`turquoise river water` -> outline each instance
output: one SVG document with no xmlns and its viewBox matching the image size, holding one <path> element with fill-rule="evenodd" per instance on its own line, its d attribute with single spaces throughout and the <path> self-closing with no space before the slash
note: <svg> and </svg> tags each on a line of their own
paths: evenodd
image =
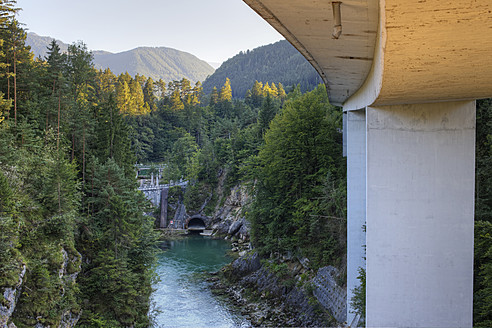
<svg viewBox="0 0 492 328">
<path fill-rule="evenodd" d="M 160 254 L 156 272 L 161 280 L 154 285 L 154 291 L 152 299 L 155 307 L 150 316 L 154 317 L 155 327 L 249 327 L 248 322 L 236 311 L 228 307 L 226 303 L 213 296 L 209 289 L 203 273 L 216 271 L 232 260 L 225 255 L 230 248 L 230 244 L 223 240 L 216 240 L 203 236 L 191 236 L 180 240 L 170 241 L 163 244 L 165 251 Z"/>
</svg>

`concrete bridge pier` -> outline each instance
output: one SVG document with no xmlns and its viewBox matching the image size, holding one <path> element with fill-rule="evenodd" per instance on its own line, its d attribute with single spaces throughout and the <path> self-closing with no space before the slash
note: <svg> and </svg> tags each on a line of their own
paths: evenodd
<svg viewBox="0 0 492 328">
<path fill-rule="evenodd" d="M 475 101 L 366 107 L 366 145 L 367 149 L 366 180 L 367 218 L 366 321 L 367 327 L 472 327 L 473 281 L 473 258 L 475 135 Z"/>
<path fill-rule="evenodd" d="M 359 268 L 366 268 L 366 327 L 472 327 L 473 281 L 473 256 L 475 141 L 475 101 L 461 101 L 406 105 L 374 106 L 347 113 L 347 185 L 348 189 L 347 282 L 347 323 L 351 323 L 356 314 L 350 303 L 354 288 L 359 285 Z"/>
<path fill-rule="evenodd" d="M 347 323 L 353 322 L 356 312 L 351 305 L 352 298 L 354 295 L 354 289 L 360 285 L 359 274 L 359 269 L 366 269 L 365 257 L 366 233 L 365 229 L 366 223 L 366 115 L 365 110 L 347 112 L 346 122 L 347 164 L 347 196 L 348 200 L 347 205 L 347 253 L 351 255 L 347 257 Z"/>
</svg>

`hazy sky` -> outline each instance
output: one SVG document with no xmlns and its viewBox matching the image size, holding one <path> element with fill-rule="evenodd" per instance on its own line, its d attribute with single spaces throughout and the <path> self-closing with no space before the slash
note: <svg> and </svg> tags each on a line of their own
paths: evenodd
<svg viewBox="0 0 492 328">
<path fill-rule="evenodd" d="M 222 62 L 243 50 L 251 49 L 280 40 L 282 37 L 241 0 L 17 0 L 17 6 L 23 9 L 18 16 L 19 21 L 25 24 L 28 31 L 44 36 L 50 36 L 69 44 L 78 40 L 84 41 L 90 50 L 102 50 L 117 52 L 128 50 L 141 46 L 163 46 L 189 52 L 208 62 Z"/>
</svg>

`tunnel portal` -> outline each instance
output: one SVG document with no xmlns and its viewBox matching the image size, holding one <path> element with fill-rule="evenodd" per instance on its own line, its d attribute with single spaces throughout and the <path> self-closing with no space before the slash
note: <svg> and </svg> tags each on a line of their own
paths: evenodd
<svg viewBox="0 0 492 328">
<path fill-rule="evenodd" d="M 203 219 L 201 218 L 191 218 L 188 223 L 187 227 L 189 231 L 201 231 L 205 230 L 206 226 L 206 225 Z"/>
</svg>

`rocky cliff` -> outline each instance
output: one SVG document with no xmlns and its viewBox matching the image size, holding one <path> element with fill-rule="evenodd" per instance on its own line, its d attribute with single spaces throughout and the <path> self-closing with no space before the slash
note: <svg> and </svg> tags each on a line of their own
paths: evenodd
<svg viewBox="0 0 492 328">
<path fill-rule="evenodd" d="M 36 279 L 29 271 L 33 269 L 23 263 L 19 270 L 17 283 L 12 286 L 0 287 L 0 292 L 2 296 L 0 304 L 0 328 L 16 328 L 14 321 L 16 321 L 16 312 L 21 316 L 18 318 L 23 324 L 23 326 L 31 326 L 37 328 L 70 328 L 74 327 L 80 318 L 81 312 L 79 309 L 74 309 L 69 306 L 64 307 L 60 307 L 58 313 L 50 313 L 50 322 L 56 322 L 56 324 L 45 325 L 46 318 L 41 315 L 34 317 L 24 317 L 25 313 L 32 313 L 32 308 L 25 312 L 26 306 L 30 308 L 30 302 L 24 302 L 21 296 L 23 289 L 27 290 L 25 295 L 30 295 L 30 290 L 26 285 L 30 279 Z M 58 256 L 62 259 L 59 268 L 51 275 L 56 281 L 57 287 L 59 285 L 60 299 L 63 300 L 68 290 L 72 289 L 75 285 L 77 277 L 81 269 L 81 257 L 80 253 L 70 254 L 61 246 L 59 251 L 52 255 L 55 257 Z"/>
<path fill-rule="evenodd" d="M 251 249 L 249 230 L 249 223 L 245 218 L 244 212 L 251 201 L 251 198 L 247 191 L 246 187 L 241 185 L 237 185 L 232 188 L 221 206 L 219 201 L 212 218 L 212 227 L 214 236 L 221 237 L 232 241 L 232 251 L 237 252 L 240 256 L 245 255 L 247 251 Z"/>
<path fill-rule="evenodd" d="M 251 322 L 253 326 L 280 326 L 293 327 L 304 326 L 341 327 L 345 321 L 345 301 L 344 290 L 337 285 L 336 281 L 339 277 L 338 271 L 332 267 L 321 268 L 313 278 L 308 278 L 314 274 L 310 269 L 305 267 L 301 260 L 289 260 L 278 265 L 271 261 L 261 260 L 257 253 L 252 252 L 237 259 L 217 273 L 211 278 L 213 291 L 218 295 L 227 295 L 232 301 Z"/>
<path fill-rule="evenodd" d="M 0 292 L 2 292 L 3 298 L 0 304 L 0 328 L 6 327 L 10 328 L 17 327 L 11 322 L 9 322 L 12 315 L 14 311 L 19 297 L 22 289 L 22 285 L 25 277 L 26 271 L 26 265 L 22 264 L 20 271 L 18 275 L 18 279 L 17 283 L 13 286 L 0 288 Z"/>
</svg>

